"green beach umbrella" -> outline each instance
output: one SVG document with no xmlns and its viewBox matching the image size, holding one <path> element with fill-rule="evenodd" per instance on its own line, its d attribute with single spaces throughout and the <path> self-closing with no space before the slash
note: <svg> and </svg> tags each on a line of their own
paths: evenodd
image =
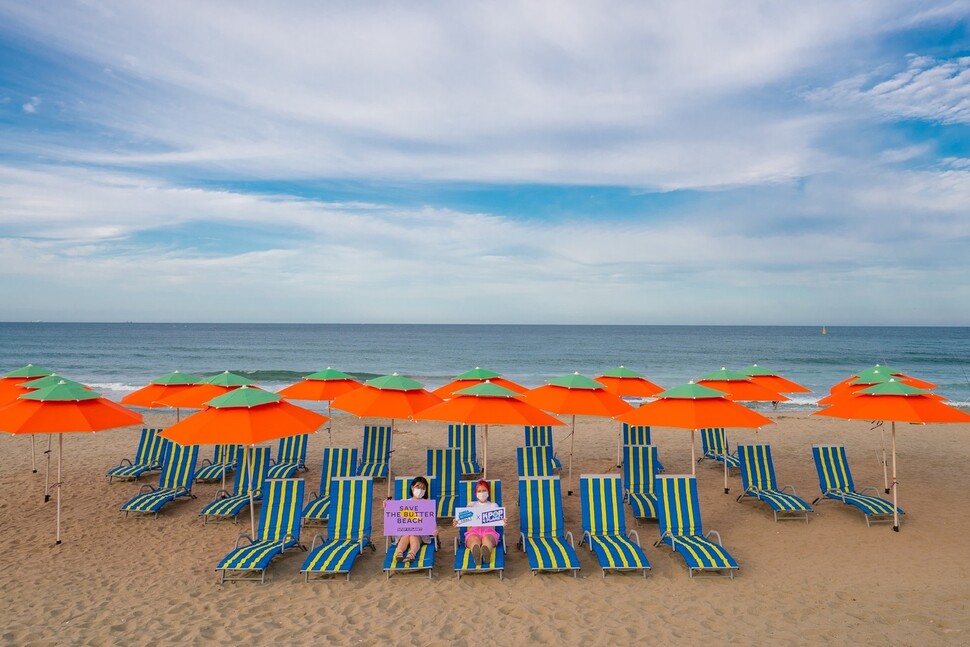
<svg viewBox="0 0 970 647">
<path fill-rule="evenodd" d="M 253 385 L 254 381 L 244 376 L 226 371 L 222 372 L 202 380 L 202 383 L 225 387 L 237 387 Z"/>
</svg>

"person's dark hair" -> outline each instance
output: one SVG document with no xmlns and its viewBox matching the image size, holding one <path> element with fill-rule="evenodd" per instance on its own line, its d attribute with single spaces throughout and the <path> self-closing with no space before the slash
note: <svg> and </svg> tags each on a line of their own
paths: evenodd
<svg viewBox="0 0 970 647">
<path fill-rule="evenodd" d="M 422 476 L 417 476 L 411 480 L 409 485 L 407 495 L 409 499 L 412 495 L 412 490 L 415 485 L 420 484 L 424 486 L 425 490 L 424 499 L 430 499 L 430 489 L 429 484 L 426 478 Z"/>
</svg>

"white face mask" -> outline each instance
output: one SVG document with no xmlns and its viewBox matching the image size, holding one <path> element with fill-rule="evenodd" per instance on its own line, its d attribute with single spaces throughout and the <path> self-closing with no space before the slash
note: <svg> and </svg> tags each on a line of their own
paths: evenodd
<svg viewBox="0 0 970 647">
<path fill-rule="evenodd" d="M 423 498 L 426 492 L 427 491 L 423 488 L 417 487 L 412 489 L 412 493 L 414 497 L 419 498 Z"/>
<path fill-rule="evenodd" d="M 482 491 L 476 493 L 477 498 L 479 502 L 483 502 L 483 503 L 488 501 L 489 496 L 488 492 Z"/>
</svg>

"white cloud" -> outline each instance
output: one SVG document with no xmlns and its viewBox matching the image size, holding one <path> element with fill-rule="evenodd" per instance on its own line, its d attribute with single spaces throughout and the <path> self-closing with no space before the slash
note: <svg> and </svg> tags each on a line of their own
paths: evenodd
<svg viewBox="0 0 970 647">
<path fill-rule="evenodd" d="M 24 113 L 31 114 L 35 113 L 42 102 L 41 97 L 34 96 L 28 101 L 22 105 L 22 109 Z"/>
</svg>

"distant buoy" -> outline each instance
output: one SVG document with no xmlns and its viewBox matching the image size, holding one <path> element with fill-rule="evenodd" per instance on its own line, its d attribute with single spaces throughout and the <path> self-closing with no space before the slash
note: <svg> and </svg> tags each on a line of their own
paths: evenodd
<svg viewBox="0 0 970 647">
<path fill-rule="evenodd" d="M 821 332 L 822 335 L 826 335 L 827 333 L 826 328 L 827 327 L 823 326 Z"/>
</svg>

